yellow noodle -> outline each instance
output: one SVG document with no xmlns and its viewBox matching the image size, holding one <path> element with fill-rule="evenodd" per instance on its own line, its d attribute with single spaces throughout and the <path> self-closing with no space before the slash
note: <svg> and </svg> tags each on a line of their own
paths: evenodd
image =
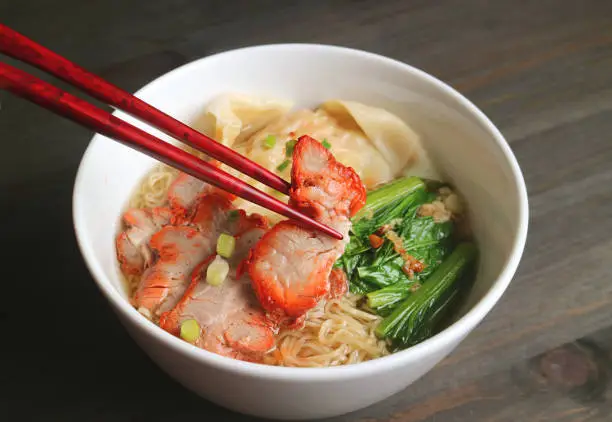
<svg viewBox="0 0 612 422">
<path fill-rule="evenodd" d="M 178 174 L 178 171 L 165 165 L 159 164 L 152 169 L 146 176 L 133 194 L 129 202 L 129 206 L 133 208 L 149 208 L 163 206 L 167 204 L 167 193 L 170 186 Z"/>
<path fill-rule="evenodd" d="M 383 356 L 389 353 L 385 342 L 377 338 L 374 331 L 381 318 L 358 309 L 357 302 L 362 298 L 356 295 L 348 294 L 342 298 L 328 301 L 309 312 L 307 316 L 304 328 L 300 330 L 283 329 L 277 337 L 277 350 L 266 356 L 265 363 L 273 365 L 305 367 L 323 367 L 358 363 Z"/>
</svg>

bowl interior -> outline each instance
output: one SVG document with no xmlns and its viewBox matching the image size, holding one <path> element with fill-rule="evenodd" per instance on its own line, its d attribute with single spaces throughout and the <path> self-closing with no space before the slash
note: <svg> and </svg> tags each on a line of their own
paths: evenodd
<svg viewBox="0 0 612 422">
<path fill-rule="evenodd" d="M 394 112 L 421 134 L 425 146 L 449 180 L 454 183 L 467 200 L 473 227 L 481 252 L 476 282 L 458 318 L 483 298 L 498 281 L 509 260 L 518 261 L 524 240 L 526 203 L 521 177 L 507 147 L 495 129 L 475 108 L 449 88 L 424 73 L 388 59 L 365 53 L 340 48 L 302 45 L 280 45 L 244 49 L 218 55 L 188 64 L 158 79 L 141 90 L 137 95 L 169 114 L 197 128 L 205 106 L 216 95 L 228 92 L 235 92 L 291 99 L 300 107 L 313 107 L 325 100 L 335 98 L 358 101 Z M 103 289 L 112 289 L 126 298 L 115 257 L 114 238 L 118 228 L 120 215 L 131 193 L 144 174 L 156 163 L 153 159 L 96 134 L 83 159 L 75 187 L 75 227 L 87 262 Z M 171 140 L 156 130 L 122 113 L 115 113 L 130 122 L 166 140 Z M 499 286 L 490 308 L 504 290 L 504 286 Z"/>
</svg>

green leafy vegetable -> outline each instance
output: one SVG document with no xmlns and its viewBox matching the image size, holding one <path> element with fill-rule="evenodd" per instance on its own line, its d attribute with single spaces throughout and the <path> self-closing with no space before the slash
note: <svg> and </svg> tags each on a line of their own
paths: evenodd
<svg viewBox="0 0 612 422">
<path fill-rule="evenodd" d="M 430 217 L 417 217 L 417 211 L 421 205 L 433 199 L 431 194 L 420 188 L 397 200 L 388 202 L 388 206 L 379 206 L 372 219 L 362 219 L 354 224 L 349 246 L 344 258 L 344 269 L 351 283 L 356 285 L 350 290 L 356 293 L 368 293 L 401 282 L 407 284 L 412 281 L 418 281 L 425 279 L 440 263 L 449 252 L 452 227 L 451 222 L 438 224 Z M 393 223 L 388 229 L 394 231 L 401 239 L 405 253 L 417 259 L 423 264 L 423 271 L 415 273 L 413 280 L 404 272 L 405 259 L 396 249 L 396 245 L 387 240 L 379 249 L 363 248 L 367 243 L 363 239 L 382 226 L 388 226 Z M 379 205 L 385 200 L 384 196 L 375 197 Z M 356 252 L 362 256 L 358 259 L 351 256 Z"/>
<path fill-rule="evenodd" d="M 407 278 L 401 269 L 403 262 L 400 256 L 393 249 L 391 243 L 387 241 L 379 249 L 373 249 L 370 244 L 368 236 L 378 230 L 381 226 L 394 222 L 399 226 L 409 223 L 408 219 L 413 219 L 419 206 L 431 197 L 425 190 L 425 185 L 419 178 L 409 177 L 388 184 L 368 194 L 366 205 L 354 218 L 350 241 L 343 255 L 335 265 L 342 268 L 347 275 L 351 293 L 364 294 L 398 282 Z M 381 268 L 383 257 L 387 257 L 389 262 L 386 268 Z M 373 268 L 373 263 L 378 257 L 377 268 Z M 397 259 L 391 263 L 392 257 Z M 357 269 L 361 267 L 361 275 Z"/>
<path fill-rule="evenodd" d="M 417 217 L 407 221 L 405 226 L 419 232 L 420 238 L 414 238 L 404 237 L 403 247 L 407 253 L 423 264 L 423 271 L 414 273 L 411 279 L 403 270 L 405 263 L 404 257 L 395 251 L 394 245 L 388 241 L 381 248 L 362 255 L 360 260 L 348 261 L 350 263 L 355 261 L 355 267 L 345 268 L 345 272 L 351 275 L 350 281 L 358 279 L 362 287 L 361 292 L 366 293 L 398 283 L 406 285 L 414 281 L 426 280 L 449 253 L 452 245 L 450 239 L 452 225 L 448 223 L 437 224 L 429 217 Z"/>
<path fill-rule="evenodd" d="M 407 217 L 409 213 L 413 214 L 416 210 L 415 205 L 420 205 L 426 202 L 429 198 L 423 182 L 417 178 L 410 177 L 393 182 L 382 187 L 369 194 L 365 206 L 357 213 L 353 219 L 352 233 L 356 236 L 364 239 L 369 235 L 373 233 L 386 224 Z"/>
<path fill-rule="evenodd" d="M 437 320 L 441 317 L 441 313 L 452 303 L 452 298 L 456 295 L 460 277 L 466 271 L 476 258 L 477 251 L 474 244 L 465 242 L 458 245 L 454 250 L 434 272 L 421 287 L 411 294 L 382 321 L 376 329 L 376 334 L 380 337 L 389 339 L 395 347 L 401 349 L 417 343 L 430 335 L 433 329 L 432 319 Z"/>
<path fill-rule="evenodd" d="M 324 139 L 322 142 L 323 147 L 327 149 L 330 149 L 331 148 L 331 144 L 326 140 L 328 139 Z"/>
<path fill-rule="evenodd" d="M 370 287 L 367 291 L 371 291 L 397 283 L 405 277 L 402 268 L 404 262 L 400 255 L 398 255 L 393 261 L 387 262 L 383 265 L 373 265 L 357 267 L 358 278 Z"/>
<path fill-rule="evenodd" d="M 352 238 L 350 242 L 347 246 L 343 255 L 336 261 L 335 266 L 344 270 L 350 282 L 349 284 L 349 288 L 352 293 L 363 294 L 370 290 L 366 285 L 361 283 L 356 277 L 357 274 L 355 270 L 366 258 L 365 254 L 371 249 L 369 245 L 364 244 L 357 238 Z"/>
<path fill-rule="evenodd" d="M 458 294 L 461 276 L 474 259 L 476 252 L 475 246 L 470 243 L 455 244 L 452 221 L 438 223 L 431 217 L 418 216 L 418 209 L 424 204 L 433 202 L 437 196 L 435 186 L 414 176 L 397 180 L 369 193 L 366 204 L 354 218 L 350 236 L 350 242 L 335 266 L 344 270 L 349 280 L 350 291 L 365 296 L 368 309 L 385 318 L 377 328 L 377 335 L 388 340 L 396 348 L 404 348 L 430 337 L 437 328 L 440 321 L 453 305 Z M 384 239 L 383 245 L 373 248 L 368 238 L 372 233 Z"/>
<path fill-rule="evenodd" d="M 368 307 L 375 311 L 377 314 L 385 316 L 389 314 L 394 308 L 398 304 L 419 288 L 421 284 L 414 282 L 407 283 L 403 282 L 400 282 L 384 288 L 371 292 L 366 295 Z"/>
</svg>

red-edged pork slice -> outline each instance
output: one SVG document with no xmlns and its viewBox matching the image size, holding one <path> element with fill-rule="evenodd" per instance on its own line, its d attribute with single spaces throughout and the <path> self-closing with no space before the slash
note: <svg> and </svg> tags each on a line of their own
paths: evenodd
<svg viewBox="0 0 612 422">
<path fill-rule="evenodd" d="M 168 190 L 168 198 L 170 207 L 174 209 L 190 209 L 195 203 L 197 199 L 207 191 L 210 185 L 185 173 L 181 172 L 174 181 L 173 181 Z"/>
<path fill-rule="evenodd" d="M 192 217 L 185 226 L 166 226 L 152 236 L 149 245 L 155 257 L 153 265 L 144 272 L 137 290 L 133 297 L 134 305 L 139 309 L 148 311 L 152 316 L 173 308 L 183 295 L 189 284 L 192 271 L 205 258 L 214 253 L 218 236 L 224 229 L 228 223 L 228 214 L 231 209 L 231 203 L 226 199 L 217 195 L 206 195 L 199 198 Z"/>
<path fill-rule="evenodd" d="M 249 279 L 246 275 L 237 275 L 236 267 L 246 256 L 251 246 L 257 242 L 265 230 L 257 227 L 245 232 L 237 238 L 235 251 L 230 261 L 230 272 L 221 286 L 210 285 L 206 281 L 206 271 L 214 255 L 202 263 L 194 272 L 191 283 L 185 294 L 175 308 L 160 317 L 160 327 L 175 335 L 179 336 L 181 324 L 187 320 L 196 320 L 200 328 L 200 334 L 194 344 L 211 352 L 237 359 L 256 362 L 261 360 L 264 354 L 274 348 L 274 328 L 266 317 L 252 290 Z"/>
<path fill-rule="evenodd" d="M 154 263 L 144 272 L 137 290 L 132 298 L 135 306 L 145 314 L 158 315 L 173 308 L 184 294 L 189 284 L 192 272 L 205 258 L 215 253 L 217 240 L 221 233 L 227 233 L 236 236 L 255 228 L 261 229 L 262 233 L 267 226 L 267 221 L 262 217 L 257 215 L 247 216 L 244 211 L 232 209 L 232 204 L 227 197 L 216 194 L 200 196 L 193 208 L 192 214 L 183 226 L 167 226 L 151 237 L 149 244 L 154 256 Z"/>
<path fill-rule="evenodd" d="M 350 227 L 350 219 L 365 203 L 366 191 L 357 174 L 351 169 L 336 161 L 330 152 L 315 140 L 307 136 L 302 136 L 295 146 L 293 156 L 291 203 L 303 212 L 341 232 L 346 238 L 341 242 L 319 232 L 303 228 L 291 221 L 283 221 L 272 228 L 251 251 L 247 265 L 254 289 L 263 307 L 275 318 L 297 320 L 330 292 L 329 278 L 334 262 L 344 251 Z"/>
<path fill-rule="evenodd" d="M 116 238 L 117 257 L 124 275 L 140 275 L 146 267 L 150 264 L 151 256 L 148 244 L 150 237 L 170 221 L 172 214 L 169 209 L 160 207 L 151 209 L 128 209 L 124 214 L 122 218 L 125 228 Z"/>
<path fill-rule="evenodd" d="M 163 312 L 174 307 L 187 288 L 190 276 L 195 267 L 206 257 L 211 255 L 213 240 L 192 227 L 182 226 L 166 226 L 151 237 L 150 246 L 157 258 L 153 266 L 146 270 L 132 299 L 135 306 L 143 313 L 153 315 Z"/>
</svg>

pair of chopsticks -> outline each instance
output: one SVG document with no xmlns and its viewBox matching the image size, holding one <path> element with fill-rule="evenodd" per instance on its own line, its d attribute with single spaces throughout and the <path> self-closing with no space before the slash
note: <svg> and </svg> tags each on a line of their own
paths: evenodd
<svg viewBox="0 0 612 422">
<path fill-rule="evenodd" d="M 0 62 L 0 89 L 10 92 L 154 158 L 170 166 L 244 199 L 338 239 L 343 237 L 340 233 L 295 210 L 282 202 L 256 189 L 247 183 L 192 155 L 122 120 L 95 106 L 21 70 Z M 0 52 L 45 71 L 79 88 L 93 97 L 129 114 L 219 161 L 284 194 L 288 194 L 290 185 L 283 179 L 254 162 L 175 119 L 141 100 L 0 23 Z"/>
</svg>

